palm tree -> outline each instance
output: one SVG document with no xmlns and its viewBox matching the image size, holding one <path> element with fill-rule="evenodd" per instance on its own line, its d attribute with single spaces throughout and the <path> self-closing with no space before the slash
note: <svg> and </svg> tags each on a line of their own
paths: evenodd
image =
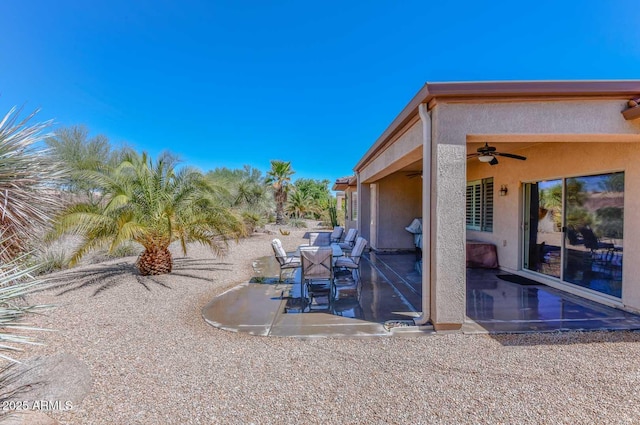
<svg viewBox="0 0 640 425">
<path fill-rule="evenodd" d="M 24 119 L 19 121 L 18 117 L 20 110 L 12 108 L 0 122 L 0 235 L 0 262 L 8 262 L 23 254 L 29 247 L 29 243 L 37 233 L 37 229 L 48 225 L 59 206 L 59 194 L 54 190 L 56 183 L 64 178 L 65 172 L 45 151 L 36 147 L 36 143 L 48 136 L 44 132 L 51 122 L 28 124 L 38 111 L 33 112 Z"/>
<path fill-rule="evenodd" d="M 290 217 L 304 218 L 309 214 L 314 213 L 318 214 L 322 211 L 313 197 L 305 191 L 295 187 L 288 198 L 286 206 L 286 210 Z"/>
<path fill-rule="evenodd" d="M 75 264 L 87 252 L 98 247 L 108 245 L 111 252 L 124 242 L 133 241 L 143 246 L 144 250 L 135 264 L 142 275 L 157 275 L 171 272 L 173 264 L 172 256 L 168 248 L 172 242 L 179 241 L 185 256 L 187 252 L 187 242 L 194 241 L 207 245 L 218 253 L 231 237 L 236 239 L 244 234 L 244 228 L 240 220 L 217 201 L 214 190 L 199 171 L 186 167 L 176 171 L 177 159 L 169 154 L 162 154 L 155 163 L 144 153 L 140 155 L 134 152 L 124 153 L 124 159 L 116 168 L 108 167 L 103 171 L 90 172 L 85 175 L 99 187 L 104 197 L 100 204 L 80 203 L 72 206 L 62 213 L 56 222 L 52 237 L 68 233 L 83 236 L 83 241 L 71 258 L 71 265 Z"/>
<path fill-rule="evenodd" d="M 271 185 L 274 192 L 274 196 L 276 203 L 276 224 L 284 224 L 284 206 L 287 200 L 287 195 L 292 175 L 296 172 L 291 168 L 291 164 L 292 163 L 278 160 L 271 160 L 271 168 L 267 173 L 266 183 Z"/>
</svg>

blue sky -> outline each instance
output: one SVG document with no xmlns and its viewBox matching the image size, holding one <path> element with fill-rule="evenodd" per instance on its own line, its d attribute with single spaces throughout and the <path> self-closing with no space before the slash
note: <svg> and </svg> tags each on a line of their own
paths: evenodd
<svg viewBox="0 0 640 425">
<path fill-rule="evenodd" d="M 351 173 L 353 166 L 424 83 L 442 81 L 594 79 L 640 79 L 640 38 L 637 33 L 640 4 L 637 0 L 480 2 L 390 1 L 310 1 L 22 0 L 3 0 L 0 18 L 0 113 L 4 114 L 12 105 L 25 105 L 26 112 L 41 107 L 37 120 L 54 119 L 58 127 L 84 123 L 93 134 L 105 134 L 116 145 L 123 142 L 155 155 L 165 149 L 179 154 L 185 162 L 206 170 L 221 166 L 237 168 L 246 163 L 266 171 L 271 159 L 290 160 L 298 178 L 334 179 Z"/>
</svg>

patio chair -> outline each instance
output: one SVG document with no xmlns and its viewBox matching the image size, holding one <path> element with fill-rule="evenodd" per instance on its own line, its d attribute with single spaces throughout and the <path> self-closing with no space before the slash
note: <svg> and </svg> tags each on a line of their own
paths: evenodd
<svg viewBox="0 0 640 425">
<path fill-rule="evenodd" d="M 280 269 L 279 282 L 283 281 L 282 280 L 282 274 L 283 270 L 294 270 L 297 268 L 301 267 L 301 262 L 299 258 L 292 256 L 288 256 L 282 245 L 281 241 L 277 238 L 272 240 L 271 244 L 277 261 L 278 261 Z"/>
<path fill-rule="evenodd" d="M 566 231 L 567 238 L 569 242 L 569 244 L 575 246 L 579 245 L 583 245 L 585 241 L 584 240 L 583 236 L 576 230 L 574 226 L 567 226 Z"/>
<path fill-rule="evenodd" d="M 335 226 L 330 236 L 330 242 L 333 243 L 338 243 L 340 240 L 343 234 L 344 230 L 344 228 L 340 226 Z"/>
<path fill-rule="evenodd" d="M 313 305 L 313 301 L 316 294 L 320 293 L 329 294 L 334 278 L 333 260 L 331 247 L 315 246 L 317 247 L 300 247 L 301 273 L 301 292 L 303 297 L 307 297 L 311 305 Z"/>
<path fill-rule="evenodd" d="M 580 229 L 580 233 L 582 234 L 584 246 L 589 249 L 590 249 L 592 253 L 598 250 L 606 249 L 607 250 L 611 250 L 614 248 L 614 244 L 610 243 L 601 242 L 597 237 L 589 226 L 586 226 Z"/>
<path fill-rule="evenodd" d="M 366 238 L 358 237 L 353 248 L 350 257 L 341 257 L 336 260 L 335 267 L 341 269 L 349 270 L 356 273 L 358 283 L 360 280 L 360 276 L 359 267 L 360 261 L 366 247 L 367 243 Z"/>
<path fill-rule="evenodd" d="M 338 303 L 344 307 L 343 301 L 352 302 L 357 302 L 360 300 L 361 290 L 361 283 L 358 276 L 354 277 L 353 270 L 344 267 L 339 270 L 336 266 L 334 274 L 334 279 L 331 294 L 331 299 L 332 303 Z"/>
<path fill-rule="evenodd" d="M 347 233 L 343 242 L 338 243 L 338 244 L 343 251 L 347 251 L 351 250 L 354 246 L 356 239 L 358 236 L 358 230 L 354 228 L 351 228 Z"/>
<path fill-rule="evenodd" d="M 313 232 L 309 234 L 309 246 L 328 246 L 332 243 L 330 238 L 331 234 L 326 232 Z"/>
</svg>

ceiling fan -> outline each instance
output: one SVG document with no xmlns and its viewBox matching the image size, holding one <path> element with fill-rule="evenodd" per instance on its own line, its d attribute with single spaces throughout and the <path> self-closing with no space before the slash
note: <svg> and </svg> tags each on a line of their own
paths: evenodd
<svg viewBox="0 0 640 425">
<path fill-rule="evenodd" d="M 471 158 L 476 157 L 482 162 L 489 163 L 490 165 L 494 165 L 498 164 L 497 156 L 500 156 L 520 160 L 526 160 L 526 157 L 514 154 L 497 152 L 495 147 L 487 145 L 489 144 L 485 142 L 485 145 L 477 149 L 477 153 L 468 154 L 467 159 Z"/>
</svg>

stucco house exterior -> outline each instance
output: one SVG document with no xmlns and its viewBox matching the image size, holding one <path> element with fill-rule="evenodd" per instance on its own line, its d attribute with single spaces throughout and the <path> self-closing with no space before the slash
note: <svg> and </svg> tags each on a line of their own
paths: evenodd
<svg viewBox="0 0 640 425">
<path fill-rule="evenodd" d="M 415 249 L 413 236 L 404 229 L 418 216 L 423 221 L 422 264 L 422 312 L 416 323 L 432 323 L 436 330 L 459 330 L 465 321 L 466 247 L 468 239 L 494 245 L 500 268 L 599 302 L 632 311 L 640 311 L 640 109 L 636 102 L 640 97 L 640 81 L 543 81 L 535 82 L 426 83 L 356 164 L 353 186 L 344 181 L 338 190 L 357 194 L 358 211 L 353 223 L 375 251 Z M 478 152 L 487 143 L 492 150 Z"/>
<path fill-rule="evenodd" d="M 336 193 L 338 205 L 343 205 L 342 212 L 346 231 L 352 228 L 357 228 L 358 203 L 357 186 L 357 180 L 355 175 L 351 175 L 336 180 L 332 188 Z"/>
</svg>

